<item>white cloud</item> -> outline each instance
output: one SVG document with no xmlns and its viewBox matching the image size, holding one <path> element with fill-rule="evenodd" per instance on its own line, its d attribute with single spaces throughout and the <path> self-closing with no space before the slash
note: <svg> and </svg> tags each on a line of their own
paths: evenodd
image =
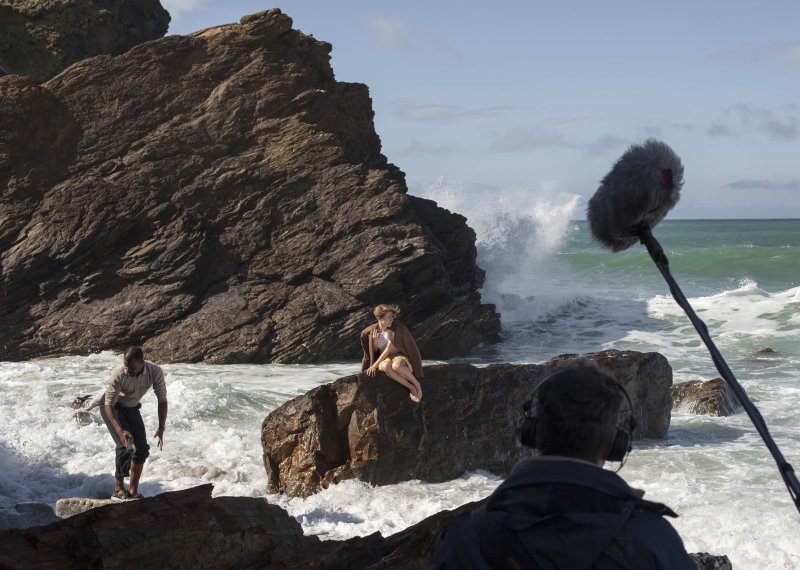
<svg viewBox="0 0 800 570">
<path fill-rule="evenodd" d="M 462 150 L 462 148 L 459 144 L 450 143 L 443 145 L 438 145 L 422 141 L 415 138 L 410 141 L 407 145 L 393 152 L 392 155 L 408 157 L 417 157 L 446 156 L 454 154 Z"/>
<path fill-rule="evenodd" d="M 638 138 L 662 138 L 664 135 L 664 130 L 661 126 L 651 125 L 646 125 L 636 129 Z"/>
<path fill-rule="evenodd" d="M 395 47 L 405 43 L 405 34 L 406 24 L 404 20 L 396 17 L 373 17 L 368 20 L 367 24 L 373 36 L 378 42 L 387 47 Z"/>
<path fill-rule="evenodd" d="M 767 44 L 744 49 L 726 50 L 717 54 L 717 58 L 724 61 L 739 62 L 764 66 L 780 67 L 792 69 L 800 68 L 800 42 L 788 42 L 786 43 Z"/>
<path fill-rule="evenodd" d="M 606 134 L 598 139 L 584 145 L 584 152 L 588 155 L 602 155 L 625 147 L 630 143 L 626 139 L 612 134 Z"/>
<path fill-rule="evenodd" d="M 586 124 L 594 120 L 591 116 L 576 116 L 574 117 L 565 117 L 543 120 L 537 123 L 539 127 L 553 129 L 569 128 Z"/>
<path fill-rule="evenodd" d="M 741 190 L 756 190 L 779 191 L 800 191 L 800 180 L 779 180 L 757 179 L 742 179 L 725 185 L 724 187 Z"/>
<path fill-rule="evenodd" d="M 513 152 L 535 150 L 550 148 L 583 148 L 587 150 L 593 143 L 588 144 L 569 140 L 562 131 L 568 129 L 585 124 L 594 120 L 591 116 L 576 116 L 574 117 L 564 117 L 542 120 L 531 126 L 525 126 L 517 125 L 500 134 L 495 136 L 495 140 L 490 145 L 490 150 L 494 152 Z"/>
<path fill-rule="evenodd" d="M 775 51 L 778 60 L 784 65 L 790 67 L 800 67 L 800 42 L 795 42 L 778 46 Z"/>
<path fill-rule="evenodd" d="M 472 119 L 493 118 L 505 115 L 513 111 L 515 107 L 502 105 L 472 109 L 467 109 L 458 105 L 433 103 L 429 104 L 418 104 L 412 101 L 404 100 L 398 100 L 391 103 L 394 108 L 393 114 L 399 118 L 406 121 L 430 123 L 445 125 Z"/>
<path fill-rule="evenodd" d="M 800 108 L 796 105 L 785 105 L 779 108 L 768 108 L 750 104 L 738 104 L 727 109 L 723 114 L 723 118 L 714 121 L 708 128 L 706 133 L 713 136 L 726 136 L 731 137 L 754 133 L 762 134 L 774 140 L 785 141 L 794 141 L 800 139 Z"/>
<path fill-rule="evenodd" d="M 566 138 L 562 133 L 556 130 L 540 127 L 522 127 L 518 126 L 512 128 L 499 136 L 490 146 L 490 150 L 496 152 L 514 152 L 552 148 L 562 148 L 574 146 Z"/>
<path fill-rule="evenodd" d="M 730 125 L 718 122 L 714 122 L 706 129 L 706 134 L 710 136 L 727 137 L 735 136 L 733 130 Z"/>
<path fill-rule="evenodd" d="M 371 17 L 367 21 L 367 25 L 372 35 L 380 45 L 389 48 L 399 48 L 414 53 L 433 53 L 446 56 L 447 58 L 461 63 L 465 60 L 462 54 L 441 36 L 430 37 L 422 34 L 417 30 L 408 27 L 406 22 L 403 18 L 389 16 Z"/>
</svg>

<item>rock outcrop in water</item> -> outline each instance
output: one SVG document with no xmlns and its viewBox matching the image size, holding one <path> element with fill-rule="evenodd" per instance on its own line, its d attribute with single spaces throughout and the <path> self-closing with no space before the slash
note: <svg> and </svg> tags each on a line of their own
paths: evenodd
<svg viewBox="0 0 800 570">
<path fill-rule="evenodd" d="M 738 398 L 728 384 L 720 378 L 707 381 L 690 381 L 674 385 L 671 390 L 674 409 L 684 409 L 692 413 L 719 416 L 727 416 L 732 414 L 740 405 Z"/>
<path fill-rule="evenodd" d="M 359 357 L 358 331 L 374 320 L 369 309 L 380 301 L 398 303 L 426 358 L 450 358 L 498 337 L 500 317 L 478 297 L 484 274 L 476 265 L 475 235 L 462 216 L 441 209 L 432 202 L 408 196 L 403 173 L 382 155 L 366 85 L 336 82 L 329 61 L 331 46 L 292 29 L 292 21 L 277 9 L 242 18 L 241 23 L 207 29 L 185 37 L 171 36 L 142 44 L 117 57 L 99 56 L 81 61 L 42 85 L 12 74 L 0 80 L 0 359 L 13 360 L 58 353 L 86 353 L 143 342 L 149 357 L 159 361 L 254 362 L 316 362 Z"/>
<path fill-rule="evenodd" d="M 211 497 L 211 485 L 182 490 L 134 502 L 98 505 L 80 499 L 83 511 L 63 521 L 32 529 L 0 530 L 0 567 L 37 570 L 44 568 L 182 568 L 204 569 L 253 568 L 273 569 L 302 568 L 322 570 L 360 569 L 425 570 L 435 567 L 442 535 L 448 516 L 480 506 L 480 502 L 467 504 L 453 511 L 443 511 L 386 538 L 377 533 L 342 541 L 321 541 L 315 536 L 304 536 L 300 524 L 280 507 L 268 504 L 265 500 L 248 497 Z M 731 570 L 727 557 L 704 554 L 691 554 L 700 570 Z"/>
<path fill-rule="evenodd" d="M 0 66 L 6 73 L 30 76 L 34 82 L 46 81 L 73 63 L 91 56 L 103 54 L 119 54 L 142 42 L 162 37 L 167 32 L 170 16 L 157 0 L 113 0 L 100 2 L 93 0 L 0 0 Z"/>
<path fill-rule="evenodd" d="M 407 390 L 383 376 L 374 378 L 364 375 L 349 376 L 315 389 L 286 403 L 265 418 L 261 429 L 268 490 L 293 496 L 307 496 L 335 482 L 355 478 L 376 485 L 390 484 L 413 479 L 436 482 L 454 479 L 469 471 L 480 469 L 504 475 L 528 452 L 521 447 L 518 437 L 522 403 L 529 398 L 534 388 L 549 371 L 575 355 L 564 355 L 540 365 L 497 364 L 481 368 L 466 364 L 435 365 L 426 367 L 422 404 L 416 405 L 409 400 Z M 618 379 L 631 395 L 637 426 L 633 437 L 659 438 L 665 435 L 670 423 L 672 370 L 666 359 L 657 353 L 607 351 L 587 356 Z"/>
</svg>

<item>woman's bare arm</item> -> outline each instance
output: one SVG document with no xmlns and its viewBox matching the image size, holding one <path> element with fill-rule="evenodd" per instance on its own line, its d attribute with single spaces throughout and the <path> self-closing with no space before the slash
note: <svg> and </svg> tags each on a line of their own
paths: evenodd
<svg viewBox="0 0 800 570">
<path fill-rule="evenodd" d="M 371 367 L 367 369 L 366 373 L 369 375 L 374 375 L 377 370 L 379 369 L 379 365 L 390 355 L 391 355 L 393 350 L 396 350 L 392 341 L 393 341 L 394 335 L 392 331 L 388 331 L 388 341 L 387 345 L 384 350 L 375 362 Z"/>
</svg>

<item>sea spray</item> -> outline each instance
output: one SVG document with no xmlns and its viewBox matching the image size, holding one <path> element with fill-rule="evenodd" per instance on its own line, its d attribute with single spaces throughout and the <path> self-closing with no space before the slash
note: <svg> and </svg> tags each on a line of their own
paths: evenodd
<svg viewBox="0 0 800 570">
<path fill-rule="evenodd" d="M 569 301 L 575 295 L 563 289 L 557 291 L 550 286 L 554 274 L 559 271 L 559 266 L 553 263 L 553 256 L 576 228 L 572 220 L 577 214 L 578 196 L 560 192 L 555 183 L 544 183 L 536 189 L 517 186 L 504 188 L 458 182 L 440 178 L 414 191 L 418 195 L 436 201 L 440 206 L 466 216 L 469 226 L 476 231 L 477 264 L 486 271 L 486 281 L 481 292 L 483 301 L 495 305 L 506 324 L 522 321 L 530 321 Z"/>
<path fill-rule="evenodd" d="M 355 361 L 321 365 L 244 365 L 164 364 L 170 404 L 164 452 L 153 449 L 139 488 L 146 496 L 213 482 L 215 495 L 259 496 L 284 507 L 303 524 L 305 531 L 329 538 L 363 536 L 377 530 L 387 536 L 439 510 L 482 498 L 498 485 L 497 475 L 475 472 L 449 482 L 433 484 L 411 481 L 381 488 L 350 480 L 302 500 L 266 494 L 266 474 L 261 457 L 261 422 L 271 410 L 314 387 L 360 370 Z M 658 225 L 659 238 L 691 301 L 706 321 L 735 373 L 760 410 L 789 463 L 800 464 L 800 427 L 797 420 L 800 390 L 800 221 L 666 221 Z M 673 413 L 670 431 L 664 440 L 639 441 L 621 474 L 630 484 L 647 490 L 647 498 L 669 504 L 681 515 L 674 522 L 689 550 L 728 554 L 735 568 L 800 568 L 799 520 L 763 443 L 743 412 L 724 418 Z M 572 221 L 560 235 L 563 242 L 540 267 L 539 280 L 519 295 L 535 297 L 532 305 L 565 291 L 562 303 L 547 304 L 529 320 L 517 319 L 501 344 L 471 354 L 472 361 L 538 362 L 561 352 L 584 352 L 606 347 L 665 353 L 672 366 L 675 382 L 711 379 L 717 374 L 702 344 L 674 302 L 645 252 L 634 249 L 613 256 L 594 245 L 584 223 Z M 108 496 L 113 488 L 114 448 L 105 425 L 78 426 L 71 418 L 74 396 L 99 393 L 122 355 L 106 353 L 22 362 L 0 362 L 0 507 L 26 501 L 55 502 L 58 498 Z M 143 402 L 142 412 L 151 437 L 157 421 L 155 397 L 151 394 Z M 460 211 L 454 201 L 442 205 Z M 474 204 L 476 212 L 491 205 Z"/>
</svg>

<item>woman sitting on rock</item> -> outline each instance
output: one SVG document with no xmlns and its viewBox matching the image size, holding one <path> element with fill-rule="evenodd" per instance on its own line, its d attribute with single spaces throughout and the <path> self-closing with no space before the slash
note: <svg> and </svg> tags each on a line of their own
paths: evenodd
<svg viewBox="0 0 800 570">
<path fill-rule="evenodd" d="M 410 391 L 410 399 L 415 402 L 420 402 L 422 398 L 421 386 L 419 381 L 423 376 L 421 357 L 417 346 L 411 334 L 405 326 L 394 320 L 399 310 L 396 306 L 380 304 L 372 311 L 378 321 L 361 331 L 360 340 L 363 352 L 362 363 L 362 371 L 373 377 L 378 370 L 405 387 Z"/>
</svg>

